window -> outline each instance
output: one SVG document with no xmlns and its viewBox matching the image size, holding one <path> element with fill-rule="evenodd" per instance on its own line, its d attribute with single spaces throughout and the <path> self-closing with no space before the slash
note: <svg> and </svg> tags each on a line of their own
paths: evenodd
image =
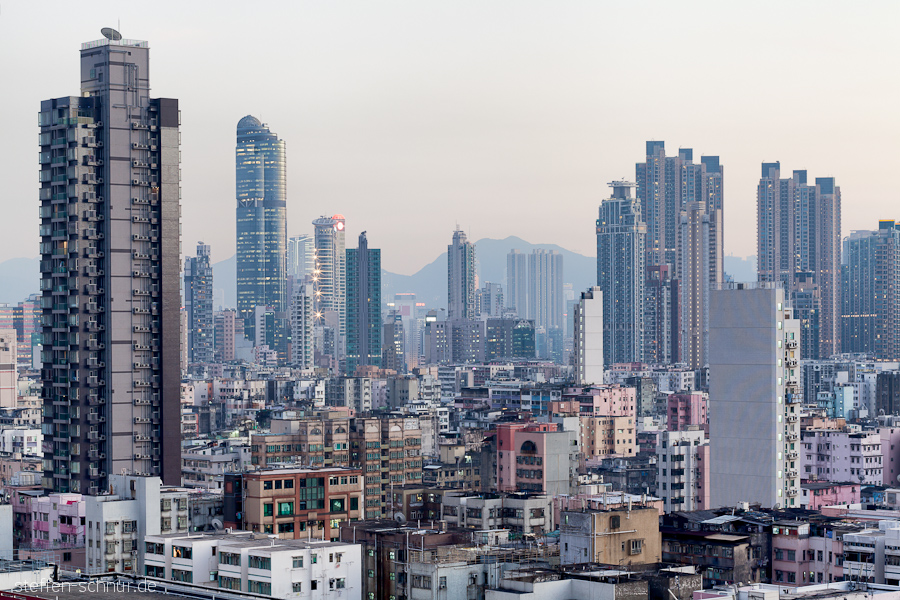
<svg viewBox="0 0 900 600">
<path fill-rule="evenodd" d="M 274 489 L 282 489 L 283 481 L 284 480 L 275 480 L 274 483 Z"/>
<path fill-rule="evenodd" d="M 172 581 L 192 583 L 192 573 L 191 571 L 175 569 L 173 567 L 172 572 Z"/>
<path fill-rule="evenodd" d="M 161 566 L 146 565 L 145 570 L 146 576 L 160 578 L 164 578 L 165 574 L 165 567 Z"/>
<path fill-rule="evenodd" d="M 219 575 L 218 582 L 218 587 L 220 588 L 241 591 L 241 581 L 239 578 L 235 578 Z"/>
<path fill-rule="evenodd" d="M 241 558 L 240 554 L 235 553 L 221 552 L 219 555 L 219 564 L 229 565 L 234 566 L 241 566 Z"/>
<path fill-rule="evenodd" d="M 330 503 L 330 512 L 344 512 L 345 508 L 345 499 L 332 499 Z"/>
<path fill-rule="evenodd" d="M 338 578 L 334 579 L 329 579 L 329 589 L 332 590 L 339 589 L 343 589 L 346 587 L 345 582 L 345 578 Z"/>
<path fill-rule="evenodd" d="M 263 484 L 263 489 L 265 490 L 269 490 L 273 489 L 273 482 L 271 481 L 264 481 Z"/>
<path fill-rule="evenodd" d="M 248 592 L 255 593 L 265 595 L 271 595 L 271 583 L 267 582 L 258 581 L 252 580 L 248 580 Z"/>
<path fill-rule="evenodd" d="M 269 503 L 268 504 L 264 504 L 263 508 L 264 508 L 263 516 L 268 517 L 273 516 L 273 504 Z"/>
<path fill-rule="evenodd" d="M 318 588 L 318 581 L 316 580 L 311 580 L 310 583 L 310 589 L 313 590 L 317 590 Z"/>
<path fill-rule="evenodd" d="M 796 561 L 796 552 L 793 550 L 788 550 L 787 553 L 787 560 L 790 561 Z"/>
<path fill-rule="evenodd" d="M 286 489 L 292 489 L 294 486 L 294 481 L 291 479 L 285 479 L 283 483 L 283 487 Z"/>
<path fill-rule="evenodd" d="M 266 570 L 271 570 L 271 561 L 270 557 L 266 557 L 250 555 L 248 567 L 251 568 Z"/>
<path fill-rule="evenodd" d="M 642 553 L 642 541 L 644 540 L 638 539 L 632 539 L 630 542 L 630 554 L 634 555 Z"/>
<path fill-rule="evenodd" d="M 311 554 L 311 563 L 313 564 L 317 564 L 317 554 Z"/>
<path fill-rule="evenodd" d="M 179 558 L 192 559 L 192 548 L 188 547 L 174 546 L 173 544 L 172 549 L 172 558 Z"/>
<path fill-rule="evenodd" d="M 278 516 L 292 516 L 294 512 L 294 502 L 278 502 Z"/>
<path fill-rule="evenodd" d="M 302 582 L 296 582 L 292 583 L 292 593 L 301 593 L 302 591 Z"/>
<path fill-rule="evenodd" d="M 278 525 L 278 533 L 294 533 L 294 522 L 289 523 L 282 523 Z"/>
<path fill-rule="evenodd" d="M 375 573 L 374 570 L 370 569 L 367 571 L 367 575 L 369 578 L 373 578 L 375 577 Z"/>
<path fill-rule="evenodd" d="M 304 565 L 304 560 L 302 556 L 296 556 L 298 557 L 293 557 L 293 564 L 292 568 L 302 568 Z"/>
<path fill-rule="evenodd" d="M 427 589 L 431 589 L 432 585 L 432 581 L 430 576 L 418 575 L 413 575 L 412 580 L 412 587 L 416 588 Z"/>
</svg>

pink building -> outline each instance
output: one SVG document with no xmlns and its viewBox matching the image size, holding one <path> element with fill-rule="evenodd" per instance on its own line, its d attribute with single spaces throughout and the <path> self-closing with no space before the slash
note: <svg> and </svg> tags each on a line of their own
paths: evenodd
<svg viewBox="0 0 900 600">
<path fill-rule="evenodd" d="M 667 401 L 667 431 L 682 431 L 693 425 L 699 426 L 707 435 L 709 430 L 707 407 L 708 395 L 702 392 L 691 392 L 691 393 L 669 394 Z"/>
<path fill-rule="evenodd" d="M 818 510 L 823 506 L 850 504 L 860 503 L 860 485 L 856 483 L 840 483 L 813 481 L 801 482 L 801 495 L 800 505 L 802 509 Z"/>
<path fill-rule="evenodd" d="M 581 416 L 621 416 L 634 417 L 636 413 L 636 389 L 631 387 L 625 387 L 618 385 L 598 385 L 598 386 L 566 388 L 561 400 L 577 400 L 580 404 Z"/>
<path fill-rule="evenodd" d="M 859 481 L 867 485 L 881 485 L 883 481 L 883 460 L 881 434 L 874 431 L 858 432 L 808 429 L 801 431 L 801 445 L 800 456 L 802 469 L 800 475 L 802 479 L 837 482 Z"/>
<path fill-rule="evenodd" d="M 822 525 L 793 521 L 775 522 L 772 528 L 772 583 L 782 586 L 799 586 L 839 581 L 843 580 L 843 534 L 860 528 L 851 524 Z"/>
<path fill-rule="evenodd" d="M 85 537 L 85 506 L 81 494 L 73 493 L 56 493 L 45 497 L 33 498 L 31 503 L 32 513 L 32 546 L 36 548 L 42 547 L 51 548 L 84 546 Z"/>
<path fill-rule="evenodd" d="M 514 422 L 497 424 L 497 467 L 496 478 L 498 491 L 524 491 L 545 493 L 549 495 L 569 494 L 576 474 L 578 431 L 560 431 L 558 424 Z"/>
</svg>

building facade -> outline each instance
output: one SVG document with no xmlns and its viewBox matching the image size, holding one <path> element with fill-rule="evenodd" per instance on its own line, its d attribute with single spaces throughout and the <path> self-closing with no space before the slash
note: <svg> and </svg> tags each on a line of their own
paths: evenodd
<svg viewBox="0 0 900 600">
<path fill-rule="evenodd" d="M 642 362 L 644 341 L 643 336 L 644 266 L 646 227 L 642 220 L 640 204 L 630 195 L 633 184 L 626 182 L 612 182 L 613 196 L 602 202 L 596 224 L 597 244 L 597 287 L 602 291 L 604 363 Z"/>
<path fill-rule="evenodd" d="M 766 507 L 798 507 L 800 478 L 799 411 L 801 397 L 799 385 L 799 323 L 792 318 L 792 309 L 785 304 L 785 291 L 775 283 L 743 284 L 734 282 L 711 294 L 710 323 L 710 419 L 710 499 L 712 506 L 734 506 L 741 502 L 757 502 Z"/>
<path fill-rule="evenodd" d="M 267 336 L 280 340 L 276 349 L 283 361 L 287 359 L 287 328 L 286 317 L 288 294 L 286 283 L 286 143 L 255 117 L 247 115 L 238 122 L 236 156 L 237 239 L 236 243 L 237 307 L 245 326 L 245 332 L 249 339 L 256 339 L 254 313 L 256 305 L 270 307 L 279 315 L 272 325 L 277 329 Z"/>
<path fill-rule="evenodd" d="M 214 359 L 214 349 L 215 335 L 213 313 L 213 272 L 210 262 L 210 246 L 199 242 L 197 248 L 197 256 L 185 258 L 184 279 L 185 309 L 188 320 L 188 341 L 189 363 L 211 363 Z"/>
<path fill-rule="evenodd" d="M 359 235 L 358 248 L 346 250 L 346 304 L 347 326 L 347 373 L 352 374 L 358 366 L 381 366 L 382 352 L 381 281 L 381 251 L 377 249 L 369 249 L 365 231 Z"/>
<path fill-rule="evenodd" d="M 40 116 L 41 283 L 43 315 L 44 489 L 60 492 L 98 493 L 106 486 L 107 474 L 124 470 L 161 476 L 165 482 L 180 482 L 180 224 L 179 113 L 177 100 L 149 98 L 149 52 L 146 41 L 101 40 L 81 46 L 81 95 L 42 101 Z"/>
<path fill-rule="evenodd" d="M 453 235 L 452 242 L 448 247 L 448 319 L 476 319 L 475 302 L 477 284 L 475 251 L 475 244 L 468 241 L 465 233 L 457 228 Z"/>
</svg>

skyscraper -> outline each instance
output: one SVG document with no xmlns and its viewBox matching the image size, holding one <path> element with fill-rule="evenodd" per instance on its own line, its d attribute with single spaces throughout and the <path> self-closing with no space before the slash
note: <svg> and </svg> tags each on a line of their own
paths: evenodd
<svg viewBox="0 0 900 600">
<path fill-rule="evenodd" d="M 597 244 L 597 287 L 602 291 L 604 360 L 607 365 L 616 363 L 639 362 L 643 360 L 643 312 L 645 271 L 644 266 L 644 245 L 647 229 L 641 218 L 641 209 L 637 200 L 631 197 L 630 189 L 634 184 L 619 181 L 608 184 L 614 189 L 612 197 L 602 202 L 596 224 Z"/>
<path fill-rule="evenodd" d="M 345 247 L 345 220 L 342 214 L 331 217 L 321 217 L 313 222 L 314 229 L 315 251 L 313 277 L 315 303 L 314 317 L 316 326 L 322 334 L 321 339 L 326 341 L 321 351 L 338 359 L 343 358 L 345 351 L 346 312 L 345 277 L 346 254 Z"/>
<path fill-rule="evenodd" d="M 477 286 L 477 279 L 475 271 L 475 247 L 474 243 L 467 241 L 466 235 L 462 230 L 456 229 L 453 235 L 452 242 L 448 247 L 448 319 L 476 319 L 475 306 L 475 297 Z"/>
<path fill-rule="evenodd" d="M 314 291 L 312 282 L 309 280 L 295 285 L 291 306 L 291 365 L 297 368 L 310 369 L 314 367 Z"/>
<path fill-rule="evenodd" d="M 184 279 L 185 310 L 187 314 L 188 354 L 190 363 L 211 363 L 214 359 L 214 344 L 215 338 L 213 316 L 213 272 L 210 262 L 210 246 L 199 242 L 197 248 L 197 256 L 185 258 Z"/>
<path fill-rule="evenodd" d="M 843 266 L 843 277 L 842 340 L 843 352 L 868 354 L 880 360 L 900 360 L 900 225 L 893 221 L 880 221 L 878 231 L 854 231 L 849 237 L 844 239 Z"/>
<path fill-rule="evenodd" d="M 806 170 L 794 171 L 791 178 L 781 178 L 780 163 L 763 163 L 757 197 L 758 207 L 758 277 L 760 281 L 782 281 L 790 297 L 797 288 L 798 273 L 808 273 L 803 278 L 806 284 L 815 283 L 818 287 L 821 300 L 819 339 L 817 347 L 803 347 L 804 358 L 826 358 L 840 351 L 840 292 L 841 196 L 833 178 L 817 178 L 814 185 L 808 184 Z"/>
<path fill-rule="evenodd" d="M 671 276 L 672 268 L 668 265 L 646 267 L 647 276 L 645 280 L 645 299 L 643 312 L 644 342 L 643 360 L 648 363 L 661 365 L 678 363 L 680 359 L 680 313 L 679 302 L 680 296 L 679 281 Z"/>
<path fill-rule="evenodd" d="M 476 313 L 479 318 L 487 318 L 485 317 L 499 318 L 503 316 L 504 308 L 504 295 L 502 287 L 499 283 L 485 282 L 483 286 L 476 291 Z"/>
<path fill-rule="evenodd" d="M 312 276 L 315 262 L 315 246 L 313 236 L 308 234 L 297 235 L 289 238 L 287 246 L 287 276 L 296 284 L 302 282 L 306 276 Z"/>
<path fill-rule="evenodd" d="M 520 318 L 526 318 L 528 314 L 528 308 L 527 299 L 528 291 L 527 268 L 527 256 L 518 250 L 512 249 L 507 256 L 507 308 L 515 311 Z"/>
<path fill-rule="evenodd" d="M 689 202 L 681 213 L 678 257 L 680 262 L 678 270 L 682 276 L 679 288 L 682 294 L 679 303 L 681 311 L 681 337 L 680 360 L 685 363 L 692 369 L 699 369 L 708 364 L 709 304 L 709 295 L 712 288 L 718 283 L 711 275 L 710 260 L 714 254 L 710 249 L 717 223 L 713 219 L 716 214 L 721 215 L 721 211 L 714 211 L 712 216 L 707 212 L 705 204 L 700 202 Z"/>
<path fill-rule="evenodd" d="M 279 330 L 267 333 L 266 338 L 278 340 L 279 347 L 271 349 L 278 351 L 280 359 L 287 360 L 286 320 L 287 302 L 285 257 L 286 247 L 286 168 L 285 143 L 256 118 L 249 115 L 238 121 L 236 155 L 237 241 L 236 245 L 237 303 L 238 312 L 244 320 L 246 337 L 257 340 L 254 315 L 256 306 L 270 307 L 275 314 L 272 325 Z"/>
<path fill-rule="evenodd" d="M 180 310 L 181 304 L 179 142 L 180 113 L 177 100 L 149 98 L 149 50 L 145 41 L 103 39 L 81 45 L 81 94 L 41 102 L 40 143 L 41 284 L 43 309 L 44 489 L 53 491 L 97 494 L 106 487 L 108 474 L 125 471 L 160 476 L 165 484 L 181 484 L 180 369 Z"/>
<path fill-rule="evenodd" d="M 564 328 L 563 316 L 564 312 L 563 285 L 563 256 L 555 250 L 534 249 L 528 259 L 528 318 L 534 320 L 536 328 L 542 328 L 547 330 Z"/>
<path fill-rule="evenodd" d="M 799 323 L 786 303 L 786 295 L 779 282 L 721 284 L 723 289 L 712 291 L 710 305 L 710 399 L 709 412 L 710 432 L 710 500 L 713 507 L 734 506 L 743 501 L 760 503 L 765 507 L 798 507 L 800 503 L 799 415 L 801 403 L 799 357 Z"/>
<path fill-rule="evenodd" d="M 358 366 L 366 365 L 381 366 L 382 348 L 381 287 L 381 257 L 379 249 L 369 249 L 365 231 L 359 235 L 358 248 L 346 250 L 346 257 L 347 373 L 352 374 Z"/>
</svg>

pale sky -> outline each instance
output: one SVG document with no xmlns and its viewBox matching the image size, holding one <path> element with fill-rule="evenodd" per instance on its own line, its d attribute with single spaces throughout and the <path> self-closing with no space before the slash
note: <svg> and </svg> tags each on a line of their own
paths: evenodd
<svg viewBox="0 0 900 600">
<path fill-rule="evenodd" d="M 191 255 L 198 240 L 211 244 L 215 262 L 233 255 L 235 243 L 234 156 L 236 121 L 253 113 L 286 141 L 288 164 L 288 235 L 309 233 L 315 217 L 340 213 L 347 217 L 348 247 L 366 229 L 371 247 L 381 247 L 386 270 L 412 274 L 445 250 L 457 222 L 475 239 L 516 235 L 534 243 L 554 243 L 587 255 L 595 255 L 594 221 L 610 180 L 634 178 L 634 164 L 642 159 L 646 139 L 665 140 L 669 156 L 682 146 L 720 157 L 725 168 L 726 254 L 755 255 L 755 190 L 762 161 L 781 160 L 782 170 L 807 169 L 810 177 L 835 176 L 843 192 L 843 232 L 876 228 L 878 219 L 900 219 L 896 178 L 900 161 L 900 3 L 893 1 L 727 2 L 411 0 L 284 2 L 94 2 L 0 1 L 0 103 L 5 124 L 0 142 L 0 203 L 0 259 L 38 255 L 37 115 L 41 99 L 79 94 L 79 44 L 100 38 L 100 27 L 118 25 L 126 38 L 149 40 L 151 96 L 179 98 L 182 111 L 183 251 Z"/>
</svg>

